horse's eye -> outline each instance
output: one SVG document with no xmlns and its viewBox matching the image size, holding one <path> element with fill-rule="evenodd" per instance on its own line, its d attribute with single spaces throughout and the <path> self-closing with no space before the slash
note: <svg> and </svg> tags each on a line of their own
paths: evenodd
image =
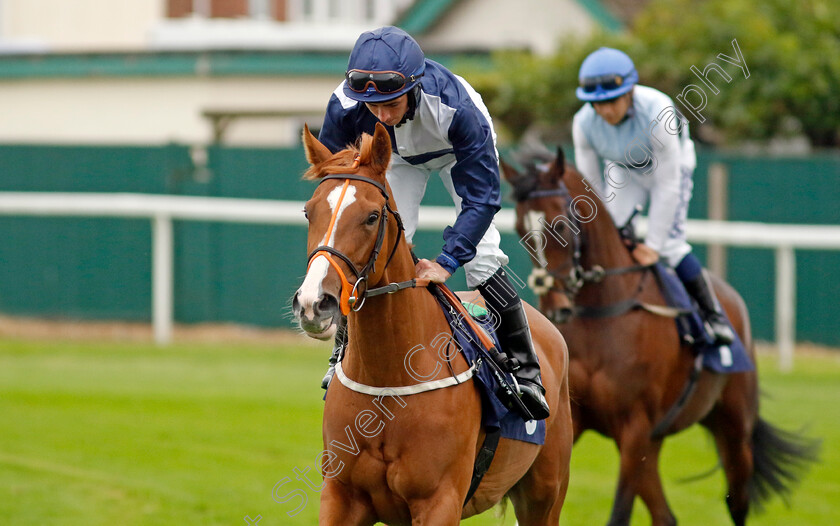
<svg viewBox="0 0 840 526">
<path fill-rule="evenodd" d="M 367 225 L 372 225 L 376 223 L 379 218 L 379 212 L 372 212 L 367 219 Z"/>
<path fill-rule="evenodd" d="M 303 213 L 306 219 L 309 220 L 308 212 L 306 208 L 304 207 L 302 210 Z"/>
</svg>

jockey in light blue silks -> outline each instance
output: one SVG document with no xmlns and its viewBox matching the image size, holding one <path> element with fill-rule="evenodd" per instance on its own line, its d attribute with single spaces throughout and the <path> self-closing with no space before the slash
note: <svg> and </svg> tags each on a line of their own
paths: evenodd
<svg viewBox="0 0 840 526">
<path fill-rule="evenodd" d="M 503 268 L 509 259 L 500 248 L 500 235 L 492 221 L 501 204 L 499 164 L 492 121 L 479 94 L 463 79 L 425 56 L 416 41 L 404 31 L 395 27 L 385 27 L 361 34 L 350 55 L 345 78 L 330 97 L 319 139 L 334 153 L 356 142 L 362 133 L 373 134 L 376 122 L 384 124 L 393 143 L 392 161 L 386 175 L 405 228 L 406 239 L 410 243 L 416 230 L 420 203 L 431 173 L 436 170 L 455 203 L 457 214 L 454 224 L 444 230 L 442 250 L 434 261 L 421 259 L 417 266 L 418 277 L 442 283 L 461 266 L 465 268 L 468 286 L 479 290 L 499 324 L 497 331 L 504 351 L 515 359 L 512 372 L 520 387 L 522 401 L 536 419 L 544 419 L 550 414 L 541 380 L 538 359 L 534 351 L 526 316 L 516 289 Z M 346 340 L 345 320 L 339 327 L 330 368 L 322 384 L 326 389 Z"/>
<path fill-rule="evenodd" d="M 576 96 L 586 103 L 576 114 L 572 123 L 576 165 L 592 189 L 599 194 L 616 224 L 623 225 L 631 218 L 636 207 L 648 205 L 648 231 L 644 241 L 636 246 L 632 254 L 639 264 L 652 264 L 661 258 L 673 267 L 689 293 L 697 302 L 705 319 L 711 327 L 717 344 L 730 344 L 734 336 L 718 302 L 708 277 L 686 240 L 685 227 L 688 206 L 693 186 L 692 176 L 696 163 L 694 146 L 689 134 L 687 121 L 676 109 L 670 98 L 658 90 L 638 84 L 638 74 L 630 57 L 616 49 L 603 47 L 590 54 L 581 65 Z"/>
</svg>

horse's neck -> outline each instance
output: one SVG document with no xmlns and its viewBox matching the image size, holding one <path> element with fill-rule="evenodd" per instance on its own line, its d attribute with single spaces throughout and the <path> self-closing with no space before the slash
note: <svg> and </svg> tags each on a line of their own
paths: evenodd
<svg viewBox="0 0 840 526">
<path fill-rule="evenodd" d="M 613 269 L 629 267 L 637 264 L 625 246 L 611 217 L 603 206 L 595 220 L 583 225 L 582 229 L 586 244 L 581 255 L 581 265 L 588 270 L 597 265 L 605 269 Z M 600 283 L 590 285 L 582 288 L 578 297 L 581 304 L 592 303 L 614 302 L 626 299 L 630 293 L 628 289 L 635 289 L 639 286 L 640 273 L 631 272 L 623 275 L 609 277 Z"/>
<path fill-rule="evenodd" d="M 397 386 L 417 383 L 415 371 L 421 375 L 426 374 L 435 369 L 437 352 L 431 349 L 435 336 L 448 329 L 436 300 L 425 288 L 409 288 L 398 292 L 369 298 L 361 309 L 349 317 L 349 347 L 343 364 L 348 375 L 356 381 L 372 386 Z M 375 286 L 412 279 L 415 275 L 414 264 L 409 251 L 403 244 L 383 274 L 383 279 Z M 409 352 L 419 346 L 426 348 L 421 352 Z M 410 354 L 410 371 L 406 357 Z"/>
</svg>

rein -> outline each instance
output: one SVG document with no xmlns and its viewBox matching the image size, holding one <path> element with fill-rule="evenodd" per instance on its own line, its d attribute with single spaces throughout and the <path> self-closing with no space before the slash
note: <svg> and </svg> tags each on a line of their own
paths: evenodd
<svg viewBox="0 0 840 526">
<path fill-rule="evenodd" d="M 455 315 L 467 325 L 494 361 L 499 353 L 493 341 L 478 325 L 469 314 L 459 299 L 449 288 L 442 284 L 431 287 L 430 279 L 416 278 L 400 282 L 393 282 L 380 287 L 360 289 L 359 284 L 367 281 L 368 274 L 375 271 L 375 264 L 384 241 L 388 212 L 395 217 L 399 229 L 396 241 L 383 269 L 390 263 L 402 238 L 403 226 L 399 214 L 390 207 L 388 191 L 382 183 L 354 174 L 332 174 L 322 178 L 319 184 L 327 180 L 343 180 L 344 184 L 324 239 L 326 241 L 332 235 L 340 205 L 351 180 L 360 181 L 376 186 L 386 200 L 380 216 L 376 242 L 367 263 L 361 270 L 342 252 L 326 245 L 317 246 L 309 256 L 309 267 L 315 257 L 324 256 L 340 275 L 342 285 L 340 306 L 343 314 L 347 315 L 351 309 L 356 312 L 361 309 L 367 297 L 373 297 L 393 293 L 410 288 L 425 287 L 434 294 L 444 297 L 446 302 Z M 360 384 L 348 378 L 340 367 L 340 360 L 336 366 L 336 373 L 339 379 L 346 387 L 361 393 L 379 395 L 383 393 L 399 393 L 406 395 L 444 388 L 464 382 L 474 375 L 481 362 L 477 361 L 465 372 L 443 380 L 402 387 L 374 387 Z M 355 274 L 357 279 L 350 292 L 350 284 L 341 268 L 331 256 L 341 258 Z M 508 390 L 513 395 L 512 387 L 507 386 Z M 500 385 L 506 386 L 506 382 L 501 380 Z M 527 413 L 527 409 L 523 404 L 521 408 Z M 515 402 L 523 403 L 515 396 Z"/>
<path fill-rule="evenodd" d="M 431 280 L 418 278 L 400 282 L 395 282 L 368 290 L 367 284 L 368 274 L 376 271 L 375 266 L 384 241 L 389 213 L 394 216 L 398 229 L 395 243 L 383 267 L 383 272 L 391 262 L 403 237 L 404 227 L 400 216 L 390 205 L 390 198 L 384 184 L 355 174 L 332 174 L 321 178 L 319 185 L 327 180 L 344 180 L 342 190 L 336 204 L 322 245 L 315 248 L 308 257 L 307 271 L 314 259 L 323 256 L 341 277 L 340 309 L 343 315 L 348 315 L 351 309 L 356 313 L 360 310 L 368 297 L 394 293 L 409 288 L 428 287 Z M 326 244 L 333 234 L 339 211 L 350 181 L 359 181 L 375 185 L 385 199 L 385 203 L 381 210 L 375 244 L 366 264 L 360 270 L 347 255 Z M 480 359 L 471 364 L 467 370 L 456 375 L 449 364 L 451 376 L 440 380 L 425 382 L 416 385 L 392 387 L 377 387 L 365 385 L 351 379 L 344 373 L 340 357 L 335 364 L 335 375 L 343 385 L 353 391 L 377 397 L 390 396 L 406 396 L 446 388 L 464 383 L 473 378 L 482 363 Z M 475 460 L 471 480 L 463 506 L 470 501 L 493 460 L 500 436 L 500 429 L 487 431 Z M 485 345 L 495 351 L 492 340 L 478 328 L 477 324 L 467 313 L 466 322 Z M 428 290 L 443 290 L 453 303 L 451 307 L 466 313 L 465 308 L 450 290 L 442 285 Z M 349 280 L 332 256 L 340 258 L 355 275 L 357 279 L 351 290 Z M 357 169 L 360 163 L 360 154 L 356 153 L 352 168 Z M 364 288 L 359 287 L 364 282 Z"/>
<path fill-rule="evenodd" d="M 559 309 L 546 314 L 550 320 L 557 324 L 565 323 L 572 316 L 599 318 L 617 316 L 637 308 L 641 308 L 655 314 L 676 318 L 681 312 L 666 306 L 650 305 L 640 302 L 636 298 L 643 288 L 648 271 L 655 265 L 634 265 L 606 269 L 597 264 L 588 269 L 582 266 L 582 230 L 580 222 L 574 214 L 566 214 L 579 234 L 573 235 L 572 246 L 572 260 L 566 273 L 559 269 L 548 270 L 544 268 L 535 268 L 528 279 L 529 287 L 540 297 L 552 290 L 558 290 L 565 295 L 573 306 L 571 309 Z M 598 284 L 608 277 L 634 273 L 644 273 L 636 290 L 630 298 L 605 306 L 583 306 L 575 305 L 575 299 L 581 288 L 587 283 Z M 573 199 L 566 186 L 562 181 L 558 181 L 558 187 L 543 189 L 534 188 L 517 192 L 517 201 L 521 202 L 550 197 L 563 198 L 565 210 L 569 210 Z M 536 177 L 533 185 L 539 184 Z M 562 283 L 562 288 L 556 285 Z"/>
<path fill-rule="evenodd" d="M 504 373 L 495 361 L 502 361 L 492 339 L 478 325 L 455 294 L 443 284 L 432 286 L 429 279 L 415 278 L 400 282 L 393 282 L 383 286 L 371 289 L 360 289 L 359 284 L 367 281 L 368 274 L 375 271 L 375 263 L 384 241 L 388 212 L 395 217 L 398 227 L 397 239 L 385 264 L 383 271 L 391 261 L 402 238 L 403 226 L 399 214 L 390 207 L 389 198 L 386 187 L 379 182 L 354 174 L 332 174 L 322 178 L 319 184 L 327 180 L 344 180 L 343 188 L 335 207 L 324 241 L 328 240 L 332 234 L 341 203 L 351 180 L 360 181 L 376 186 L 385 199 L 385 204 L 380 215 L 377 236 L 373 250 L 365 266 L 359 271 L 352 260 L 340 251 L 326 245 L 317 246 L 309 256 L 309 267 L 315 257 L 324 256 L 340 275 L 342 284 L 340 305 L 342 313 L 347 315 L 351 309 L 355 312 L 360 310 L 368 297 L 394 293 L 408 288 L 425 287 L 434 295 L 442 298 L 456 316 L 467 325 L 472 333 L 481 343 L 489 358 L 488 365 L 497 377 L 511 398 L 512 402 L 518 405 L 523 414 L 530 415 L 529 411 L 515 394 L 514 389 L 504 379 Z M 361 393 L 378 395 L 387 392 L 392 393 L 413 394 L 447 387 L 461 383 L 472 377 L 482 362 L 478 360 L 465 372 L 443 380 L 404 387 L 374 387 L 360 384 L 348 378 L 340 367 L 340 360 L 336 366 L 336 373 L 339 379 L 346 387 Z M 332 255 L 342 259 L 358 278 L 350 291 L 350 284 L 339 265 L 333 260 Z M 357 154 L 353 167 L 357 167 L 359 159 Z"/>
</svg>

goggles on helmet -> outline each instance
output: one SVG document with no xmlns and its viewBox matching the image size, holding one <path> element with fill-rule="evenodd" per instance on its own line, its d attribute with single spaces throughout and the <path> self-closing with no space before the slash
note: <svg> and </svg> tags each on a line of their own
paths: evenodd
<svg viewBox="0 0 840 526">
<path fill-rule="evenodd" d="M 614 90 L 620 87 L 624 84 L 624 77 L 616 74 L 607 74 L 598 76 L 585 78 L 581 80 L 581 88 L 586 93 L 592 93 L 599 90 L 606 91 Z"/>
<path fill-rule="evenodd" d="M 346 79 L 348 87 L 355 92 L 364 93 L 371 84 L 377 92 L 383 94 L 387 94 L 396 92 L 402 89 L 407 83 L 411 83 L 423 76 L 423 73 L 416 75 L 412 75 L 407 78 L 401 73 L 393 71 L 370 71 L 354 69 L 346 72 Z"/>
</svg>

